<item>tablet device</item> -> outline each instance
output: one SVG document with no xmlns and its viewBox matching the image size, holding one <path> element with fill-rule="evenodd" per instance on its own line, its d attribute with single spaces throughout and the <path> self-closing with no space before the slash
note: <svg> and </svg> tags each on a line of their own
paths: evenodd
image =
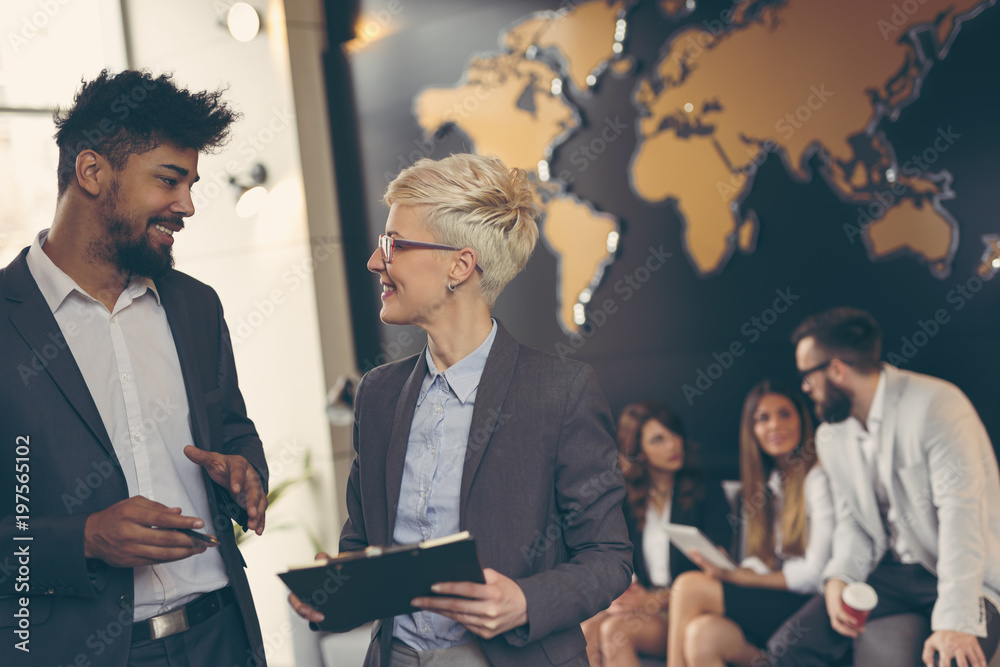
<svg viewBox="0 0 1000 667">
<path fill-rule="evenodd" d="M 692 551 L 698 551 L 703 558 L 713 565 L 723 570 L 730 571 L 738 569 L 736 564 L 722 551 L 714 544 L 697 528 L 692 526 L 679 524 L 666 524 L 665 529 L 670 540 L 677 548 L 689 558 Z"/>
</svg>

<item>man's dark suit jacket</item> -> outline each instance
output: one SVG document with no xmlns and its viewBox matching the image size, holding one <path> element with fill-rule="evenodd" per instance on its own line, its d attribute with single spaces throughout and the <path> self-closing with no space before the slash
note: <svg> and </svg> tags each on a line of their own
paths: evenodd
<svg viewBox="0 0 1000 667">
<path fill-rule="evenodd" d="M 695 496 L 695 502 L 690 506 L 686 506 L 679 500 L 675 489 L 671 504 L 670 522 L 698 527 L 713 543 L 722 547 L 731 555 L 734 538 L 734 533 L 727 520 L 730 508 L 718 480 L 707 479 L 700 484 Z M 629 534 L 634 550 L 633 560 L 636 577 L 640 584 L 649 590 L 653 585 L 649 578 L 648 569 L 643 551 L 643 533 L 627 503 L 624 508 Z M 671 543 L 669 566 L 671 581 L 675 581 L 679 574 L 699 568 L 691 561 Z"/>
<path fill-rule="evenodd" d="M 618 466 L 612 416 L 591 367 L 521 346 L 500 324 L 483 372 L 476 397 L 460 491 L 460 529 L 470 531 L 477 543 L 481 563 L 517 581 L 527 600 L 528 624 L 481 643 L 484 652 L 494 667 L 566 665 L 588 665 L 580 623 L 606 607 L 628 587 L 632 570 L 632 554 L 622 509 L 624 483 Z M 420 387 L 427 370 L 424 353 L 371 370 L 359 385 L 355 402 L 355 460 L 350 473 L 347 495 L 349 518 L 341 534 L 340 551 L 391 544 L 410 428 Z M 388 667 L 393 626 L 391 617 L 376 623 L 365 665 Z"/>
<path fill-rule="evenodd" d="M 4 492 L 0 516 L 0 651 L 0 664 L 125 666 L 129 652 L 133 603 L 133 571 L 84 557 L 84 525 L 88 516 L 130 496 L 100 415 L 65 338 L 28 269 L 25 250 L 0 273 L 0 478 Z M 187 391 L 194 444 L 203 450 L 242 455 L 259 471 L 266 488 L 267 472 L 262 446 L 238 388 L 230 339 L 215 290 L 181 273 L 172 270 L 155 282 L 173 334 Z M 240 554 L 231 527 L 231 518 L 245 526 L 247 514 L 203 472 L 214 525 L 206 525 L 222 542 L 220 550 L 254 650 L 260 652 L 257 664 L 264 665 L 261 634 Z M 16 447 L 28 441 L 29 530 L 16 529 L 14 493 Z M 14 648 L 20 597 L 30 598 L 30 654 Z M 29 576 L 19 582 L 17 547 L 29 547 Z M 13 537 L 28 535 L 32 541 L 14 541 Z"/>
</svg>

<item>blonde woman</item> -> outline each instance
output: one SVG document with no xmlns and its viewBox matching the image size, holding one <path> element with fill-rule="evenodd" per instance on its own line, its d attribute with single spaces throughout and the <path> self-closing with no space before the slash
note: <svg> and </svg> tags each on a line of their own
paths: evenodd
<svg viewBox="0 0 1000 667">
<path fill-rule="evenodd" d="M 428 335 L 423 353 L 370 370 L 358 387 L 355 402 L 355 458 L 347 487 L 348 519 L 339 541 L 342 552 L 378 545 L 411 543 L 469 530 L 476 539 L 486 583 L 441 582 L 433 590 L 443 597 L 418 598 L 412 603 L 423 611 L 378 621 L 364 665 L 519 666 L 586 665 L 585 640 L 578 624 L 608 606 L 627 588 L 632 571 L 630 546 L 622 508 L 625 487 L 617 464 L 613 420 L 592 368 L 520 345 L 490 313 L 501 290 L 525 265 L 538 239 L 533 200 L 525 171 L 506 168 L 498 159 L 455 154 L 440 161 L 422 160 L 402 172 L 388 187 L 384 200 L 391 207 L 383 235 L 367 266 L 380 279 L 383 323 L 419 325 Z M 290 602 L 302 616 L 318 622 L 320 615 L 294 598 Z"/>
<path fill-rule="evenodd" d="M 698 557 L 694 558 L 702 571 L 682 574 L 673 587 L 667 649 L 669 667 L 723 667 L 727 664 L 747 666 L 765 664 L 761 648 L 782 623 L 819 592 L 821 571 L 831 555 L 834 512 L 828 479 L 817 461 L 811 420 L 801 395 L 764 380 L 751 390 L 743 405 L 740 436 L 740 464 L 742 485 L 742 538 L 744 558 L 741 569 L 726 573 Z"/>
</svg>

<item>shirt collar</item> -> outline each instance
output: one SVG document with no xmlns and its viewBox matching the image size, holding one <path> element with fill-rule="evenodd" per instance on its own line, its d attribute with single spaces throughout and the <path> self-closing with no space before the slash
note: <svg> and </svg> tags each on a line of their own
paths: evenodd
<svg viewBox="0 0 1000 667">
<path fill-rule="evenodd" d="M 856 417 L 852 416 L 851 420 L 856 436 L 859 440 L 864 440 L 869 437 L 877 435 L 879 431 L 883 420 L 887 375 L 884 367 L 880 372 L 878 381 L 864 426 Z"/>
<path fill-rule="evenodd" d="M 887 376 L 886 372 L 883 367 L 879 374 L 879 378 L 870 409 L 866 420 L 870 427 L 873 424 L 881 424 L 883 418 Z"/>
<path fill-rule="evenodd" d="M 472 393 L 478 388 L 485 365 L 497 333 L 497 321 L 492 319 L 492 328 L 486 339 L 471 353 L 442 373 L 437 370 L 430 353 L 429 348 L 425 349 L 425 357 L 427 362 L 429 382 L 425 383 L 425 387 L 418 398 L 418 404 L 422 401 L 427 391 L 439 375 L 443 376 L 449 386 L 463 404 L 467 402 Z"/>
<path fill-rule="evenodd" d="M 42 248 L 46 240 L 49 229 L 44 229 L 37 234 L 27 254 L 26 260 L 29 270 L 51 311 L 55 313 L 70 294 L 78 292 L 87 299 L 95 300 L 70 277 L 55 264 Z M 160 297 L 153 281 L 147 277 L 132 276 L 126 289 L 133 300 L 139 297 L 148 289 L 160 304 Z"/>
</svg>

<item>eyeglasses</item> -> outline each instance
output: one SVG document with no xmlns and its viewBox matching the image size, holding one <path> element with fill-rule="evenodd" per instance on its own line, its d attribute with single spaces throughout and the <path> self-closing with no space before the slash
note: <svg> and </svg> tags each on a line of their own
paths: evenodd
<svg viewBox="0 0 1000 667">
<path fill-rule="evenodd" d="M 818 371 L 820 371 L 830 366 L 835 359 L 830 359 L 809 369 L 803 371 L 799 371 L 800 384 L 811 386 L 811 384 L 808 379 L 809 376 Z"/>
<path fill-rule="evenodd" d="M 458 251 L 462 249 L 454 246 L 400 239 L 382 233 L 379 237 L 379 245 L 384 262 L 388 264 L 392 262 L 395 247 L 404 248 L 432 249 Z M 477 261 L 476 268 L 481 274 L 484 271 Z"/>
</svg>

